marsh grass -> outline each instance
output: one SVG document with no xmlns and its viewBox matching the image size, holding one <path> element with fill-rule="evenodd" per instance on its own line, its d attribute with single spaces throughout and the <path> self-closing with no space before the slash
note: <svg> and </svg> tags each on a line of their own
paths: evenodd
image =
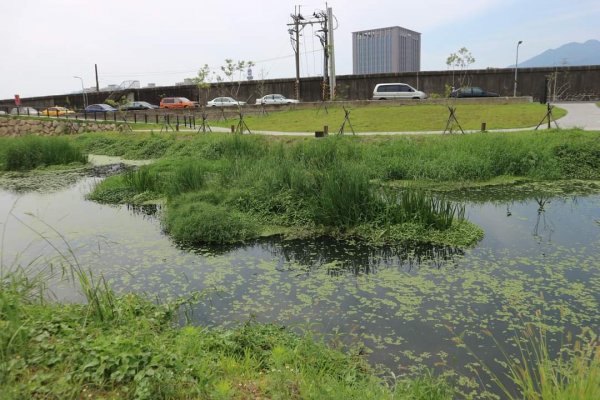
<svg viewBox="0 0 600 400">
<path fill-rule="evenodd" d="M 40 137 L 36 136 L 25 136 L 1 141 L 5 147 L 1 153 L 3 169 L 11 171 L 17 171 L 28 170 L 43 166 L 77 163 L 85 164 L 88 156 L 72 144 L 72 142 L 65 138 Z"/>
<path fill-rule="evenodd" d="M 451 244 L 460 235 L 475 241 L 481 237 L 481 231 L 468 224 L 464 224 L 464 207 L 430 191 L 443 182 L 479 182 L 505 177 L 553 180 L 564 178 L 600 179 L 600 145 L 597 134 L 573 130 L 556 132 L 491 133 L 464 135 L 393 137 L 331 137 L 321 140 L 209 134 L 183 140 L 155 137 L 154 141 L 165 141 L 160 146 L 168 156 L 123 178 L 110 178 L 100 184 L 91 197 L 122 201 L 147 200 L 148 196 L 167 197 L 169 201 L 166 211 L 167 227 L 170 232 L 185 232 L 186 215 L 177 208 L 198 214 L 186 219 L 198 225 L 188 230 L 209 233 L 201 227 L 203 219 L 211 216 L 184 202 L 194 200 L 217 207 L 219 214 L 226 209 L 254 227 L 239 235 L 225 235 L 227 228 L 212 217 L 207 225 L 216 230 L 210 240 L 249 240 L 251 231 L 258 235 L 268 232 L 288 233 L 290 228 L 305 232 L 364 235 L 369 232 L 380 240 L 387 237 L 394 241 L 408 233 Z M 429 182 L 429 191 L 392 189 L 394 181 Z M 99 136 L 98 141 L 103 148 L 113 148 L 106 136 Z M 185 234 L 186 240 L 193 238 L 201 244 L 202 236 Z M 140 193 L 154 193 L 140 197 Z"/>
</svg>

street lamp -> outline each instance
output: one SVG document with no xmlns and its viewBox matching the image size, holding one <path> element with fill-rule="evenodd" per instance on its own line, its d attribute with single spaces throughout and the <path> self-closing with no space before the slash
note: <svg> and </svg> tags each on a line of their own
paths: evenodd
<svg viewBox="0 0 600 400">
<path fill-rule="evenodd" d="M 514 90 L 513 97 L 516 97 L 517 89 L 517 83 L 518 63 L 518 53 L 519 47 L 523 42 L 524 41 L 520 40 L 517 45 L 516 52 L 516 57 L 514 83 Z"/>
<path fill-rule="evenodd" d="M 73 78 L 75 78 L 80 79 L 81 83 L 82 90 L 82 94 L 84 107 L 85 109 L 87 106 L 87 99 L 84 87 L 83 79 L 81 77 L 77 76 L 73 76 Z"/>
</svg>

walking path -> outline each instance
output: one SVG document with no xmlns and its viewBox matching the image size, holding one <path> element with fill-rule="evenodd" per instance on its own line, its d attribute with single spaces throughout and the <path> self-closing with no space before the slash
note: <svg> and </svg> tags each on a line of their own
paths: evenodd
<svg viewBox="0 0 600 400">
<path fill-rule="evenodd" d="M 585 102 L 587 103 L 555 103 L 556 106 L 564 109 L 568 112 L 566 116 L 558 120 L 559 128 L 578 128 L 586 130 L 600 130 L 600 108 L 594 103 Z"/>
</svg>

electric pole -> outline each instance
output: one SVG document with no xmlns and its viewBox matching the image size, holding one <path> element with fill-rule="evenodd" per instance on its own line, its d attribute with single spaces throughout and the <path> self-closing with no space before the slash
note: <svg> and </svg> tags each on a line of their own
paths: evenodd
<svg viewBox="0 0 600 400">
<path fill-rule="evenodd" d="M 319 11 L 321 12 L 316 12 L 312 15 L 321 23 L 321 28 L 318 32 L 317 36 L 318 36 L 320 41 L 323 48 L 323 78 L 321 86 L 322 86 L 322 101 L 326 101 L 329 94 L 328 85 L 329 85 L 328 78 L 328 72 L 329 68 L 328 61 L 329 56 L 328 51 L 329 50 L 328 43 L 328 31 L 327 14 L 323 11 Z"/>
<path fill-rule="evenodd" d="M 292 23 L 287 24 L 290 37 L 295 54 L 296 70 L 296 79 L 295 83 L 296 99 L 300 101 L 300 31 L 307 25 L 320 24 L 321 28 L 317 34 L 323 47 L 324 55 L 322 101 L 326 100 L 328 95 L 332 99 L 334 98 L 335 78 L 335 69 L 333 57 L 333 38 L 332 9 L 328 7 L 326 11 L 319 11 L 312 14 L 313 19 L 307 20 L 300 14 L 300 6 L 296 6 L 294 14 L 291 15 Z M 326 90 L 329 85 L 329 91 Z M 331 64 L 329 61 L 331 56 Z M 331 75 L 329 72 L 331 67 Z"/>
<path fill-rule="evenodd" d="M 99 88 L 98 71 L 97 64 L 95 64 L 95 70 L 96 86 L 96 91 L 99 92 Z"/>
<path fill-rule="evenodd" d="M 291 24 L 287 24 L 288 26 L 292 26 L 292 28 L 288 29 L 288 33 L 292 36 L 292 41 L 295 54 L 296 77 L 295 84 L 295 91 L 296 99 L 300 101 L 300 30 L 305 26 L 301 23 L 304 19 L 300 13 L 300 6 L 295 6 L 295 12 L 291 16 L 293 22 Z"/>
<path fill-rule="evenodd" d="M 329 35 L 329 44 L 328 42 L 329 50 L 329 62 L 330 70 L 329 79 L 330 97 L 331 101 L 335 99 L 336 78 L 335 71 L 335 61 L 334 40 L 334 36 L 333 15 L 331 7 L 327 7 L 327 18 L 329 25 L 328 29 Z"/>
</svg>

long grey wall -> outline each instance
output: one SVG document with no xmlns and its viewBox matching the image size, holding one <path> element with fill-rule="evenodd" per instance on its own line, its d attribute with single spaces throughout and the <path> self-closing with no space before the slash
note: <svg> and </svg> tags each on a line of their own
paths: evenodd
<svg viewBox="0 0 600 400">
<path fill-rule="evenodd" d="M 536 101 L 542 97 L 545 79 L 553 75 L 557 76 L 556 88 L 561 100 L 600 100 L 600 65 L 592 66 L 548 68 L 526 68 L 518 70 L 518 96 L 532 96 Z M 253 104 L 256 98 L 269 93 L 280 93 L 288 97 L 294 97 L 294 78 L 262 81 L 247 81 L 214 85 L 207 89 L 200 90 L 195 85 L 162 87 L 135 89 L 133 93 L 136 99 L 158 104 L 162 97 L 181 96 L 203 102 L 214 97 L 225 95 L 235 97 Z M 371 98 L 373 88 L 377 83 L 392 82 L 405 82 L 431 95 L 443 95 L 447 86 L 458 85 L 458 71 L 428 71 L 417 73 L 402 73 L 363 75 L 349 75 L 337 76 L 337 91 L 339 99 L 350 100 L 363 100 Z M 487 69 L 483 70 L 468 70 L 467 80 L 470 85 L 479 86 L 498 93 L 502 96 L 512 96 L 514 85 L 514 69 Z M 23 105 L 39 108 L 57 105 L 80 109 L 83 105 L 81 93 L 27 98 L 22 99 Z M 301 100 L 306 101 L 320 101 L 322 92 L 321 78 L 301 78 L 300 86 Z M 104 102 L 109 92 L 88 93 L 89 104 Z M 0 110 L 14 106 L 14 99 L 0 100 Z"/>
</svg>

